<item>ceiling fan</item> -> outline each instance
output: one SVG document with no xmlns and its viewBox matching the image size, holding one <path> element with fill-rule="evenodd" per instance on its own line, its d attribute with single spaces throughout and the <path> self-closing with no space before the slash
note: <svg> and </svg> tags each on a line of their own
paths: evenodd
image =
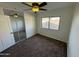
<svg viewBox="0 0 79 59">
<path fill-rule="evenodd" d="M 33 2 L 32 5 L 30 5 L 24 2 L 21 3 L 24 5 L 26 5 L 32 8 L 28 10 L 31 10 L 36 13 L 40 11 L 46 11 L 48 9 L 45 9 L 41 8 L 47 5 L 47 4 L 48 3 L 44 2 L 40 4 L 36 2 Z"/>
</svg>

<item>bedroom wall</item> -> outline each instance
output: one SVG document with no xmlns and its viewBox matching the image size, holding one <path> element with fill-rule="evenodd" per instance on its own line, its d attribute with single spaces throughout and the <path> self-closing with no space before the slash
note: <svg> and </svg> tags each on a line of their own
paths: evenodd
<svg viewBox="0 0 79 59">
<path fill-rule="evenodd" d="M 34 14 L 29 13 L 25 12 L 24 13 L 25 24 L 26 32 L 26 37 L 29 38 L 34 35 L 36 34 L 36 23 L 35 25 L 36 21 L 35 23 L 35 18 Z"/>
<path fill-rule="evenodd" d="M 68 51 L 67 52 L 69 53 L 67 53 L 69 57 L 79 57 L 79 45 L 78 47 L 79 43 L 79 4 L 78 2 L 75 6 L 73 17 L 72 25 L 69 39 L 68 46 Z"/>
<path fill-rule="evenodd" d="M 60 9 L 53 10 L 43 13 L 38 14 L 37 19 L 37 33 L 44 35 L 49 37 L 54 38 L 61 41 L 66 42 L 68 41 L 69 34 L 72 20 L 73 6 L 69 6 L 71 7 L 60 8 Z M 42 17 L 46 17 L 47 16 L 61 16 L 60 25 L 60 27 L 58 31 L 57 30 L 53 30 L 45 29 L 41 28 L 41 19 Z"/>
<path fill-rule="evenodd" d="M 4 15 L 3 9 L 4 8 L 0 7 L 0 15 Z"/>
</svg>

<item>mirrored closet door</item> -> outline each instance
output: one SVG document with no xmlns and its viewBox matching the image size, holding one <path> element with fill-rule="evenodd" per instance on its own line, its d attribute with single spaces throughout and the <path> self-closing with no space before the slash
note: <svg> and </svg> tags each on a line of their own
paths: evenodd
<svg viewBox="0 0 79 59">
<path fill-rule="evenodd" d="M 16 17 L 10 16 L 12 29 L 13 29 L 13 33 L 11 34 L 14 34 L 15 42 L 17 42 L 26 38 L 25 26 L 24 19 L 22 16 Z"/>
</svg>

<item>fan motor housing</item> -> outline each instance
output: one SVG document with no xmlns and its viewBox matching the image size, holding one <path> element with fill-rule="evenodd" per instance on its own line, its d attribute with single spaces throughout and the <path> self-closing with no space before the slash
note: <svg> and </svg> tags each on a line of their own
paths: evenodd
<svg viewBox="0 0 79 59">
<path fill-rule="evenodd" d="M 39 6 L 39 4 L 35 2 L 33 3 L 32 4 L 33 8 L 35 6 Z"/>
</svg>

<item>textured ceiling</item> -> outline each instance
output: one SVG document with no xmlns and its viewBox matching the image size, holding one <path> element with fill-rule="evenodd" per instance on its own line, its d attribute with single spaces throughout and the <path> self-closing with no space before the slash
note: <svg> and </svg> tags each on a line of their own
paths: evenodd
<svg viewBox="0 0 79 59">
<path fill-rule="evenodd" d="M 6 11 L 6 9 L 10 10 L 16 10 L 22 12 L 26 11 L 28 10 L 26 9 L 30 9 L 31 8 L 25 5 L 21 4 L 21 2 L 0 2 L 0 7 L 3 7 Z M 70 6 L 74 5 L 74 2 L 47 2 L 48 4 L 47 5 L 42 8 L 44 8 L 48 10 L 53 10 L 59 8 Z M 31 2 L 25 2 L 30 5 L 33 3 Z M 29 10 L 28 11 L 28 12 L 32 12 L 33 11 Z M 39 4 L 41 3 L 40 1 Z M 15 8 L 16 8 L 17 9 L 15 9 Z M 8 11 L 7 10 L 7 12 L 8 12 Z M 10 13 L 10 12 L 9 11 L 9 13 Z"/>
<path fill-rule="evenodd" d="M 74 4 L 74 2 L 48 2 L 48 6 L 47 4 L 44 8 L 48 9 L 49 10 L 59 8 L 63 7 L 70 6 Z M 22 4 L 20 3 L 22 2 L 0 2 L 0 5 L 1 7 L 12 8 L 22 9 L 26 9 L 31 8 Z M 29 2 L 26 2 L 26 3 L 31 5 L 33 3 Z M 41 3 L 40 1 L 39 3 Z"/>
</svg>

